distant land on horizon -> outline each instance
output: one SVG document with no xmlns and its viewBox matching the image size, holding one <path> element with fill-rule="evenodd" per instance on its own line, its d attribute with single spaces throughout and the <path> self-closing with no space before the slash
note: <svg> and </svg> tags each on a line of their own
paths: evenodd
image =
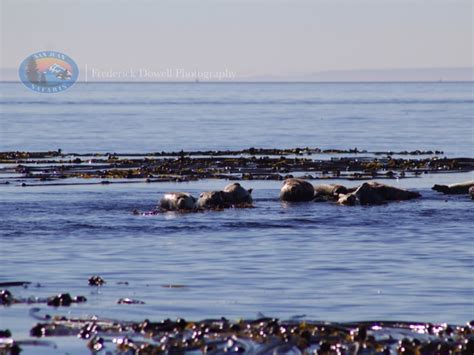
<svg viewBox="0 0 474 355">
<path fill-rule="evenodd" d="M 371 69 L 349 70 L 330 70 L 307 74 L 297 75 L 291 77 L 291 81 L 342 82 L 362 82 L 399 81 L 403 82 L 414 81 L 474 81 L 474 67 L 461 67 L 459 68 L 418 68 L 396 69 Z"/>
<path fill-rule="evenodd" d="M 289 75 L 269 75 L 245 76 L 237 74 L 235 79 L 231 80 L 221 80 L 227 82 L 258 82 L 262 81 L 279 82 L 413 82 L 424 81 L 428 82 L 451 81 L 474 81 L 474 67 L 448 67 L 444 68 L 423 68 L 377 69 L 343 70 L 330 70 L 311 73 L 305 73 Z M 2 68 L 0 71 L 0 81 L 19 81 L 18 70 L 10 68 Z M 182 82 L 189 82 L 189 80 L 181 80 L 177 78 L 169 80 L 132 80 L 114 79 L 95 81 L 97 80 L 87 80 L 91 82 L 115 82 L 119 81 L 142 82 L 167 82 L 171 81 Z M 84 82 L 85 77 L 83 72 L 79 67 L 80 73 L 78 82 Z M 202 82 L 219 80 L 208 80 L 200 79 Z"/>
</svg>

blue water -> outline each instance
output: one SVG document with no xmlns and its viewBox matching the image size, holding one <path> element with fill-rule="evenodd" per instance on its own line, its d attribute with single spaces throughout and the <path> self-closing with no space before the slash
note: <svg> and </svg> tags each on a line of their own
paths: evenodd
<svg viewBox="0 0 474 355">
<path fill-rule="evenodd" d="M 440 149 L 455 155 L 466 155 L 472 153 L 474 97 L 472 83 L 433 83 L 313 84 L 309 83 L 291 84 L 268 83 L 264 84 L 110 84 L 77 84 L 72 90 L 52 95 L 27 91 L 22 84 L 2 84 L 2 118 L 0 150 L 44 150 L 61 148 L 65 151 L 100 151 L 104 152 L 119 151 L 147 152 L 160 150 L 235 149 L 252 147 L 284 147 L 307 146 L 326 148 L 358 147 L 371 150 Z"/>
<path fill-rule="evenodd" d="M 472 236 L 474 203 L 465 196 L 443 196 L 429 189 L 435 183 L 447 183 L 474 179 L 473 173 L 423 175 L 419 178 L 389 181 L 394 185 L 421 191 L 423 199 L 374 207 L 343 207 L 327 203 L 283 204 L 278 201 L 279 181 L 248 181 L 244 186 L 254 188 L 255 208 L 181 215 L 135 216 L 130 213 L 132 209 L 150 210 L 164 192 L 182 190 L 198 195 L 200 191 L 222 189 L 228 182 L 222 180 L 176 183 L 21 188 L 15 183 L 0 186 L 0 281 L 19 280 L 40 283 L 43 287 L 9 288 L 17 297 L 48 296 L 61 292 L 87 296 L 88 303 L 57 309 L 42 307 L 45 313 L 141 320 L 183 317 L 193 319 L 225 316 L 229 318 L 256 317 L 259 312 L 283 319 L 305 314 L 307 319 L 342 321 L 376 319 L 462 323 L 474 319 L 474 241 Z M 233 149 L 253 147 L 287 147 L 354 148 L 373 150 L 439 149 L 449 156 L 473 156 L 473 83 L 291 84 L 78 84 L 67 92 L 55 95 L 34 94 L 18 84 L 3 84 L 0 150 L 52 150 L 60 148 L 67 152 L 143 152 L 169 150 Z M 37 322 L 28 315 L 29 305 L 0 307 L 0 329 L 9 328 L 16 339 L 26 339 L 30 328 Z M 58 353 L 85 353 L 84 340 L 54 338 Z M 98 291 L 86 285 L 89 275 L 99 274 L 109 283 Z M 117 298 L 130 297 L 145 301 L 145 305 L 116 305 Z M 164 288 L 169 284 L 184 284 L 185 288 Z M 32 349 L 30 353 L 49 352 L 53 349 Z M 357 182 L 339 181 L 352 187 Z M 116 284 L 127 280 L 130 285 Z"/>
</svg>

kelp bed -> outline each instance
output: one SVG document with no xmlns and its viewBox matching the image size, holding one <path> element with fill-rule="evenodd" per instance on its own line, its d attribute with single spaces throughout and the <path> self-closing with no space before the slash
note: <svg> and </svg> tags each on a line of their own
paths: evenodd
<svg viewBox="0 0 474 355">
<path fill-rule="evenodd" d="M 473 322 L 463 326 L 411 322 L 379 321 L 340 323 L 295 320 L 283 321 L 272 318 L 231 321 L 224 318 L 193 321 L 182 319 L 172 320 L 168 319 L 158 322 L 147 320 L 135 322 L 96 318 L 71 318 L 45 315 L 42 322 L 36 324 L 30 331 L 31 337 L 77 337 L 84 340 L 91 352 L 106 353 L 110 351 L 128 354 L 182 353 L 205 353 L 209 354 L 232 353 L 265 354 L 474 354 Z M 0 332 L 0 352 L 20 353 L 22 346 L 55 346 L 54 342 L 28 340 L 24 341 L 14 340 L 8 329 Z"/>
<path fill-rule="evenodd" d="M 442 151 L 430 151 L 373 152 L 361 151 L 356 148 L 347 150 L 335 149 L 324 150 L 315 148 L 270 149 L 249 148 L 244 150 L 159 152 L 142 154 L 124 153 L 92 153 L 86 154 L 64 153 L 60 150 L 44 152 L 0 152 L 0 182 L 6 184 L 14 182 L 23 186 L 77 184 L 95 184 L 176 181 L 192 181 L 204 179 L 251 180 L 281 180 L 292 176 L 310 179 L 329 179 L 334 178 L 346 180 L 390 179 L 416 177 L 422 174 L 446 172 L 465 172 L 474 170 L 474 159 L 467 157 L 449 158 L 444 156 Z M 70 178 L 91 180 L 87 182 L 63 181 Z"/>
<path fill-rule="evenodd" d="M 229 353 L 268 354 L 358 354 L 474 354 L 474 320 L 464 325 L 456 325 L 395 321 L 371 321 L 338 323 L 332 322 L 302 320 L 304 316 L 298 316 L 286 321 L 263 316 L 254 320 L 229 320 L 225 318 L 190 321 L 184 319 L 155 321 L 145 320 L 139 322 L 100 318 L 96 316 L 80 318 L 60 316 L 52 316 L 43 312 L 41 308 L 31 307 L 30 316 L 38 322 L 30 330 L 30 338 L 26 340 L 16 339 L 9 329 L 0 330 L 0 354 L 19 354 L 23 348 L 40 347 L 57 347 L 55 343 L 42 338 L 56 337 L 73 337 L 82 339 L 92 353 L 148 354 L 167 353 L 193 354 L 200 353 L 212 354 Z M 0 292 L 0 305 L 6 307 L 22 304 L 33 305 L 42 304 L 56 308 L 70 306 L 74 303 L 83 303 L 88 301 L 84 296 L 72 297 L 66 293 L 44 298 L 17 298 L 9 291 L 5 289 Z M 91 287 L 100 287 L 106 283 L 100 276 L 93 276 L 88 280 Z M 1 282 L 2 287 L 28 286 L 29 282 Z M 119 299 L 116 303 L 136 305 L 144 302 L 130 299 Z"/>
</svg>

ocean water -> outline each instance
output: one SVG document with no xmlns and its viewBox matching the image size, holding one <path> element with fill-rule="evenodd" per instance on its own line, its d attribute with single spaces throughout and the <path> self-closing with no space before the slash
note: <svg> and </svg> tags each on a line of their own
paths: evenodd
<svg viewBox="0 0 474 355">
<path fill-rule="evenodd" d="M 474 319 L 474 275 L 473 202 L 466 196 L 444 196 L 429 189 L 433 184 L 458 182 L 474 178 L 472 173 L 428 174 L 418 178 L 388 181 L 394 185 L 419 191 L 423 199 L 372 207 L 343 207 L 328 203 L 283 204 L 277 199 L 281 181 L 245 181 L 244 186 L 253 189 L 255 209 L 233 209 L 192 214 L 132 215 L 132 209 L 151 210 L 164 192 L 180 190 L 193 193 L 224 188 L 228 181 L 208 180 L 186 183 L 21 187 L 16 183 L 0 184 L 0 281 L 32 281 L 29 288 L 8 288 L 16 297 L 49 296 L 62 292 L 87 296 L 88 303 L 55 309 L 40 304 L 43 313 L 85 317 L 92 316 L 134 320 L 174 318 L 199 319 L 225 316 L 231 319 L 254 318 L 260 314 L 286 319 L 296 316 L 312 320 L 351 321 L 375 319 L 461 323 Z M 4 83 L 1 88 L 0 150 L 62 150 L 66 152 L 132 152 L 285 147 L 356 148 L 369 150 L 443 150 L 448 157 L 473 157 L 473 83 L 408 83 L 288 84 L 278 83 L 226 84 L 78 84 L 68 91 L 57 95 L 35 94 L 18 84 Z M 15 339 L 28 339 L 30 329 L 37 321 L 28 314 L 33 305 L 0 306 L 0 329 L 10 328 Z M 52 338 L 58 348 L 26 348 L 26 353 L 85 353 L 85 341 L 73 338 Z M 100 274 L 108 283 L 99 289 L 87 285 L 88 277 Z M 127 296 L 146 302 L 142 305 L 117 305 L 116 300 Z M 330 180 L 352 186 L 357 182 Z M 165 285 L 184 285 L 171 289 Z"/>
<path fill-rule="evenodd" d="M 235 149 L 253 147 L 285 147 L 306 146 L 326 148 L 340 147 L 380 150 L 440 149 L 455 155 L 466 155 L 472 153 L 474 96 L 472 83 L 378 83 L 318 84 L 304 83 L 284 84 L 280 83 L 226 84 L 197 83 L 145 84 L 78 84 L 71 90 L 53 95 L 30 92 L 21 84 L 2 84 L 2 113 L 0 150 L 50 150 L 60 148 L 69 152 L 103 152 L 122 151 L 145 152 L 166 150 Z"/>
</svg>

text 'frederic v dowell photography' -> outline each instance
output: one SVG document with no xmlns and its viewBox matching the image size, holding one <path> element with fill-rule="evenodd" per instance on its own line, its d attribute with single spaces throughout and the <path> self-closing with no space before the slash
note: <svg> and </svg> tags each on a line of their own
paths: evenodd
<svg viewBox="0 0 474 355">
<path fill-rule="evenodd" d="M 167 68 L 159 70 L 153 70 L 149 68 L 128 68 L 124 70 L 119 70 L 112 68 L 101 68 L 85 65 L 84 68 L 84 80 L 87 81 L 227 81 L 231 81 L 237 78 L 237 72 L 225 68 L 222 70 L 210 71 L 196 70 L 198 69 L 191 70 L 183 68 Z"/>
</svg>

